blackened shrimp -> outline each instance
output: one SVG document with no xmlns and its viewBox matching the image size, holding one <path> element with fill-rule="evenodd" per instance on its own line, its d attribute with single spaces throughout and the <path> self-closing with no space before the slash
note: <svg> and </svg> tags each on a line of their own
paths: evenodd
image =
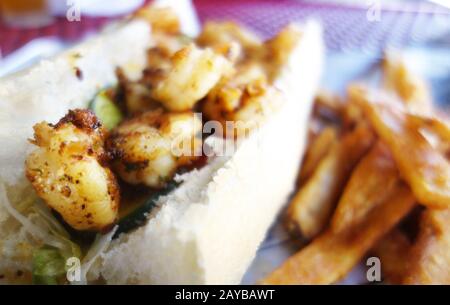
<svg viewBox="0 0 450 305">
<path fill-rule="evenodd" d="M 124 122 L 114 130 L 107 142 L 107 148 L 114 157 L 113 168 L 123 180 L 131 184 L 142 184 L 156 188 L 163 187 L 167 181 L 172 178 L 177 168 L 195 159 L 201 150 L 201 140 L 197 138 L 202 128 L 201 121 L 192 112 L 176 113 L 164 113 L 161 109 L 150 111 Z"/>
<path fill-rule="evenodd" d="M 39 195 L 50 207 L 58 212 L 69 225 L 78 230 L 103 230 L 116 221 L 120 198 L 118 184 L 111 170 L 105 165 L 106 155 L 104 149 L 104 130 L 95 115 L 88 110 L 72 110 L 55 125 L 44 122 L 39 123 L 34 126 L 34 138 L 31 142 L 39 147 L 26 158 L 26 175 Z"/>
</svg>

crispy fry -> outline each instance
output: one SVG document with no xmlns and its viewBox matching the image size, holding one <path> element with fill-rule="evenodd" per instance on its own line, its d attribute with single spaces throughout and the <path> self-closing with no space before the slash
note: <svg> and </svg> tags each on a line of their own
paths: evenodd
<svg viewBox="0 0 450 305">
<path fill-rule="evenodd" d="M 450 208 L 450 164 L 438 151 L 433 148 L 419 131 L 413 125 L 408 119 L 407 115 L 394 107 L 379 102 L 374 94 L 369 94 L 364 88 L 358 87 L 350 87 L 349 92 L 350 96 L 361 106 L 379 137 L 388 145 L 392 153 L 401 175 L 408 182 L 419 202 L 432 208 Z"/>
<path fill-rule="evenodd" d="M 315 101 L 315 105 L 316 105 L 320 107 L 326 108 L 334 112 L 336 115 L 340 115 L 340 111 L 341 111 L 344 105 L 339 96 L 335 95 L 332 93 L 322 89 L 317 94 Z"/>
<path fill-rule="evenodd" d="M 324 124 L 321 119 L 320 119 L 316 117 L 311 117 L 310 120 L 308 128 L 308 143 L 312 143 L 314 140 L 322 131 L 327 125 L 324 125 Z"/>
<path fill-rule="evenodd" d="M 304 182 L 309 178 L 325 155 L 326 155 L 337 140 L 337 133 L 335 128 L 329 126 L 324 128 L 318 136 L 314 138 L 312 142 L 309 146 L 305 155 L 305 159 L 303 163 L 302 168 L 299 179 L 300 183 Z"/>
<path fill-rule="evenodd" d="M 370 147 L 372 145 L 374 138 L 372 131 L 365 125 L 361 125 L 352 132 L 345 136 L 341 142 L 337 143 L 331 148 L 329 152 L 322 160 L 311 177 L 295 196 L 288 209 L 287 215 L 288 227 L 292 230 L 299 230 L 305 238 L 311 238 L 315 236 L 324 229 L 332 213 L 343 187 L 353 168 Z"/>
<path fill-rule="evenodd" d="M 385 88 L 394 91 L 402 100 L 408 109 L 409 110 L 415 113 L 427 114 L 431 114 L 433 110 L 431 95 L 425 81 L 420 77 L 412 72 L 401 57 L 397 54 L 391 52 L 386 54 L 382 67 L 383 67 L 384 84 Z"/>
<path fill-rule="evenodd" d="M 432 116 L 434 117 L 425 117 L 420 115 L 408 114 L 408 118 L 415 128 L 419 129 L 421 133 L 433 147 L 440 152 L 450 161 L 450 125 L 446 119 L 442 117 Z"/>
<path fill-rule="evenodd" d="M 345 276 L 361 259 L 370 248 L 385 234 L 401 220 L 414 206 L 415 200 L 408 187 L 399 184 L 385 201 L 366 215 L 366 219 L 360 224 L 354 227 L 350 227 L 345 231 L 338 233 L 328 230 L 299 252 L 284 262 L 284 264 L 272 273 L 262 282 L 265 284 L 328 284 L 333 283 Z"/>
<path fill-rule="evenodd" d="M 386 146 L 379 141 L 361 161 L 355 169 L 345 188 L 331 221 L 331 227 L 334 232 L 344 231 L 347 227 L 352 226 L 364 220 L 364 216 L 372 209 L 382 202 L 387 194 L 395 187 L 399 180 L 399 176 L 398 171 L 390 153 Z"/>
<path fill-rule="evenodd" d="M 395 229 L 382 239 L 372 250 L 371 253 L 380 259 L 384 281 L 385 281 L 391 284 L 401 284 L 409 266 L 407 258 L 411 245 L 411 243 L 405 234 L 399 230 Z"/>
<path fill-rule="evenodd" d="M 327 120 L 334 123 L 339 123 L 342 119 L 342 114 L 345 105 L 338 96 L 334 95 L 328 91 L 322 90 L 318 92 L 318 93 L 315 99 L 314 106 L 314 115 L 322 117 Z"/>
<path fill-rule="evenodd" d="M 445 119 L 436 117 L 437 116 L 430 117 L 420 116 L 422 115 L 409 114 L 408 116 L 411 122 L 418 128 L 425 128 L 432 132 L 439 137 L 441 141 L 450 142 L 450 124 Z"/>
<path fill-rule="evenodd" d="M 347 102 L 342 112 L 342 126 L 343 130 L 351 130 L 361 122 L 364 122 L 365 120 L 363 113 L 360 107 L 354 103 L 350 102 Z"/>
<path fill-rule="evenodd" d="M 436 210 L 426 209 L 421 216 L 420 231 L 417 240 L 411 250 L 409 262 L 410 266 L 404 282 L 406 284 L 450 284 L 450 210 Z"/>
</svg>

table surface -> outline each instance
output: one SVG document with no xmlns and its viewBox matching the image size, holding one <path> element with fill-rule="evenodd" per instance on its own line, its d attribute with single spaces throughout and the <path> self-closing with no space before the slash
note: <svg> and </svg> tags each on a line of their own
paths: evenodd
<svg viewBox="0 0 450 305">
<path fill-rule="evenodd" d="M 427 2 L 419 3 L 414 2 L 408 5 L 399 5 L 381 6 L 379 20 L 369 21 L 370 12 L 369 7 L 361 6 L 345 6 L 329 3 L 310 1 L 284 0 L 193 0 L 199 16 L 202 21 L 210 19 L 229 19 L 237 21 L 248 26 L 264 37 L 270 36 L 277 32 L 282 26 L 291 21 L 302 21 L 308 18 L 314 18 L 321 21 L 325 29 L 325 38 L 328 49 L 336 51 L 360 49 L 365 52 L 377 53 L 388 47 L 402 47 L 419 44 L 436 34 L 436 29 L 444 28 L 449 29 L 450 19 L 450 10 Z M 20 29 L 8 27 L 0 22 L 0 49 L 4 57 L 27 42 L 38 37 L 57 37 L 68 42 L 75 42 L 87 34 L 97 30 L 110 20 L 110 18 L 82 16 L 81 22 L 68 22 L 65 18 L 59 17 L 51 25 L 35 29 Z"/>
</svg>

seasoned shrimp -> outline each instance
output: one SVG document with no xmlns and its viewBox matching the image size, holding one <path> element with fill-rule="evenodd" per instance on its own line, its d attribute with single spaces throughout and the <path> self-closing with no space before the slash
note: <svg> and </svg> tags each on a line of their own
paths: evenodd
<svg viewBox="0 0 450 305">
<path fill-rule="evenodd" d="M 119 68 L 115 71 L 118 79 L 118 93 L 120 98 L 116 99 L 120 105 L 122 111 L 131 116 L 140 113 L 150 110 L 155 109 L 160 107 L 159 103 L 158 103 L 151 98 L 150 88 L 141 80 L 135 81 L 131 81 L 125 74 L 122 69 Z"/>
<path fill-rule="evenodd" d="M 233 22 L 207 22 L 203 28 L 202 32 L 196 40 L 199 45 L 203 47 L 211 47 L 214 51 L 227 57 L 232 61 L 239 61 L 243 60 L 247 57 L 257 55 L 260 51 L 262 44 L 262 42 L 256 35 Z"/>
<path fill-rule="evenodd" d="M 176 34 L 180 32 L 180 23 L 179 18 L 175 11 L 170 8 L 149 7 L 145 7 L 138 10 L 135 14 L 137 17 L 141 18 L 146 21 L 151 25 L 152 31 L 157 33 L 161 32 L 169 34 Z"/>
<path fill-rule="evenodd" d="M 115 129 L 107 142 L 107 148 L 114 157 L 113 167 L 123 180 L 131 184 L 143 184 L 156 188 L 163 187 L 166 182 L 171 179 L 177 168 L 190 162 L 201 152 L 201 140 L 197 138 L 202 128 L 201 121 L 192 112 L 178 113 L 165 113 L 160 109 L 148 112 L 124 122 Z"/>
<path fill-rule="evenodd" d="M 249 64 L 239 69 L 234 76 L 228 79 L 223 79 L 208 95 L 202 109 L 205 116 L 209 119 L 218 121 L 222 123 L 224 131 L 227 137 L 238 137 L 255 128 L 259 124 L 266 114 L 276 108 L 280 101 L 280 95 L 278 91 L 268 85 L 265 71 L 260 65 L 254 64 Z M 227 122 L 233 122 L 235 125 L 227 125 Z"/>
<path fill-rule="evenodd" d="M 275 80 L 279 72 L 281 66 L 282 67 L 287 63 L 289 56 L 297 45 L 301 38 L 302 34 L 301 30 L 295 25 L 291 24 L 282 29 L 276 36 L 269 40 L 264 43 L 264 49 L 265 55 L 263 60 L 266 64 L 269 76 L 269 80 L 271 81 Z"/>
<path fill-rule="evenodd" d="M 114 222 L 117 217 L 120 198 L 118 184 L 111 170 L 105 166 L 106 155 L 104 149 L 104 132 L 100 123 L 93 113 L 87 110 L 72 110 L 55 125 L 51 125 L 46 122 L 37 123 L 34 127 L 35 134 L 32 143 L 39 147 L 26 158 L 26 175 L 41 198 L 52 208 L 59 213 L 68 224 L 78 230 L 103 230 Z"/>
<path fill-rule="evenodd" d="M 217 83 L 223 76 L 232 71 L 232 66 L 230 62 L 222 56 L 214 53 L 211 49 L 199 49 L 193 43 L 177 52 L 171 57 L 171 67 L 166 71 L 157 70 L 155 74 L 161 78 L 156 79 L 152 93 L 152 97 L 156 100 L 162 103 L 164 107 L 172 111 L 184 111 L 192 109 L 195 103 L 204 97 Z"/>
<path fill-rule="evenodd" d="M 150 110 L 154 110 L 162 105 L 152 97 L 152 90 L 165 78 L 172 67 L 172 56 L 178 51 L 189 44 L 189 39 L 181 35 L 176 36 L 170 35 L 164 35 L 160 33 L 154 33 L 154 39 L 157 46 L 150 48 L 147 52 L 147 68 L 144 69 L 142 77 L 137 80 L 130 80 L 121 68 L 117 68 L 116 72 L 119 84 L 120 101 L 122 105 L 122 109 L 127 114 L 132 116 Z"/>
</svg>

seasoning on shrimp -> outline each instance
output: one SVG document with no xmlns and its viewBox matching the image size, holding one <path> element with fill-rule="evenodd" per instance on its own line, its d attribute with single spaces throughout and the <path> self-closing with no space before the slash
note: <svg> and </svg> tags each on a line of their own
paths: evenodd
<svg viewBox="0 0 450 305">
<path fill-rule="evenodd" d="M 116 221 L 120 198 L 118 184 L 112 172 L 106 165 L 107 158 L 103 147 L 104 143 L 105 133 L 99 121 L 93 113 L 88 110 L 72 110 L 55 125 L 44 122 L 39 123 L 34 126 L 34 138 L 30 141 L 38 147 L 26 158 L 26 175 L 40 197 L 53 209 L 58 212 L 69 225 L 78 230 L 103 230 Z"/>
<path fill-rule="evenodd" d="M 147 112 L 132 119 L 125 121 L 113 131 L 107 142 L 107 150 L 114 156 L 113 167 L 116 173 L 125 181 L 131 184 L 142 184 L 156 188 L 163 187 L 168 180 L 170 180 L 178 167 L 186 164 L 195 159 L 201 150 L 201 139 L 197 138 L 202 129 L 201 121 L 192 112 L 176 113 L 165 113 L 161 108 L 156 110 Z"/>
</svg>

